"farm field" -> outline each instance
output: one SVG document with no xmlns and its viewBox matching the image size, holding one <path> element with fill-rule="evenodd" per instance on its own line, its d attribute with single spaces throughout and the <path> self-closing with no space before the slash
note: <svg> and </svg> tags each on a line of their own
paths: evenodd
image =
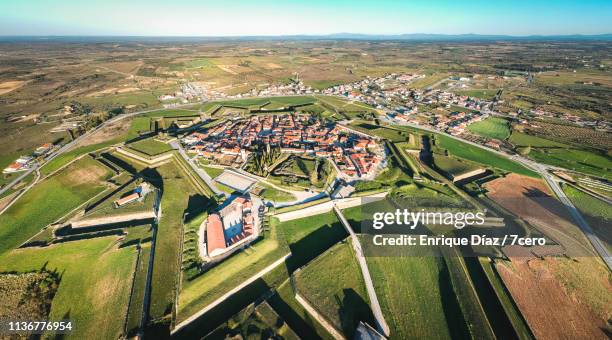
<svg viewBox="0 0 612 340">
<path fill-rule="evenodd" d="M 351 240 L 348 239 L 337 244 L 315 259 L 295 274 L 295 286 L 299 294 L 304 298 L 330 321 L 335 328 L 342 331 L 348 338 L 352 338 L 360 320 L 371 325 L 375 325 L 374 318 L 370 309 L 368 296 L 360 269 L 350 244 Z"/>
<path fill-rule="evenodd" d="M 46 179 L 27 192 L 3 214 L 0 220 L 0 237 L 3 241 L 0 245 L 0 254 L 20 245 L 47 225 L 54 222 L 98 194 L 104 191 L 107 187 L 104 183 L 111 175 L 110 171 L 100 163 L 89 157 L 85 157 L 70 165 L 53 176 Z"/>
<path fill-rule="evenodd" d="M 496 95 L 499 90 L 497 89 L 471 89 L 469 90 L 465 90 L 455 91 L 457 94 L 472 97 L 480 98 L 486 100 L 492 100 Z"/>
<path fill-rule="evenodd" d="M 438 134 L 435 137 L 437 142 L 435 146 L 439 149 L 446 149 L 450 155 L 462 158 L 491 167 L 532 177 L 539 177 L 536 173 L 509 159 L 505 157 L 469 144 L 461 142 L 444 135 Z"/>
<path fill-rule="evenodd" d="M 605 338 L 606 322 L 606 317 L 610 312 L 610 282 L 598 275 L 607 276 L 606 269 L 594 258 L 583 258 L 580 263 L 572 263 L 572 259 L 566 259 L 560 258 L 533 259 L 528 261 L 518 258 L 508 262 L 497 263 L 496 268 L 536 338 L 542 338 L 551 339 L 566 336 L 577 338 Z"/>
<path fill-rule="evenodd" d="M 137 253 L 133 247 L 118 248 L 117 237 L 103 237 L 94 239 L 69 242 L 41 248 L 29 248 L 13 250 L 0 256 L 0 272 L 14 271 L 19 272 L 35 271 L 44 268 L 62 273 L 60 283 L 52 303 L 49 318 L 53 320 L 71 319 L 74 323 L 73 330 L 67 337 L 75 339 L 92 338 L 118 338 L 122 336 L 124 324 L 128 310 L 128 302 Z"/>
<path fill-rule="evenodd" d="M 507 139 L 510 135 L 510 125 L 509 121 L 503 118 L 495 117 L 489 117 L 484 120 L 468 125 L 468 130 L 473 133 L 486 137 L 502 140 Z"/>
</svg>

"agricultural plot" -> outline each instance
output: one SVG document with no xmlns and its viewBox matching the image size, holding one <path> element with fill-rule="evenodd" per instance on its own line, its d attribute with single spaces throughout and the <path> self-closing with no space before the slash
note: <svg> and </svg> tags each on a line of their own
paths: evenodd
<svg viewBox="0 0 612 340">
<path fill-rule="evenodd" d="M 461 95 L 478 98 L 486 100 L 492 100 L 496 95 L 499 90 L 497 89 L 469 89 L 471 90 L 466 90 L 454 91 L 456 94 Z"/>
<path fill-rule="evenodd" d="M 590 152 L 586 150 L 577 149 L 553 148 L 533 148 L 526 156 L 540 162 L 580 172 L 607 179 L 612 179 L 612 160 L 609 156 L 594 152 Z"/>
<path fill-rule="evenodd" d="M 492 138 L 500 140 L 504 140 L 510 136 L 510 122 L 504 118 L 496 117 L 489 117 L 484 120 L 468 125 L 468 130 L 473 133 L 486 137 Z"/>
<path fill-rule="evenodd" d="M 507 158 L 487 150 L 465 143 L 444 135 L 438 134 L 436 136 L 435 134 L 436 144 L 437 149 L 444 149 L 448 151 L 449 155 L 459 157 L 494 168 L 525 175 L 533 177 L 538 177 L 537 173 L 536 173 L 513 161 Z"/>
<path fill-rule="evenodd" d="M 3 241 L 0 245 L 0 254 L 20 245 L 50 223 L 54 222 L 94 197 L 104 191 L 107 187 L 104 182 L 112 175 L 108 169 L 90 157 L 85 157 L 73 163 L 56 174 L 46 179 L 27 192 L 3 214 L 0 220 L 0 237 Z"/>
<path fill-rule="evenodd" d="M 41 248 L 29 248 L 13 250 L 0 256 L 0 272 L 24 272 L 37 271 L 42 268 L 62 273 L 58 288 L 52 300 L 49 320 L 71 319 L 74 325 L 71 333 L 67 334 L 67 338 L 79 339 L 88 338 L 119 338 L 123 336 L 133 272 L 136 259 L 136 250 L 132 247 L 117 248 L 117 237 L 98 238 L 64 243 Z"/>
<path fill-rule="evenodd" d="M 336 329 L 341 330 L 348 338 L 352 338 L 354 332 L 360 321 L 375 325 L 374 318 L 369 306 L 369 301 L 362 275 L 358 264 L 350 244 L 350 240 L 346 240 L 329 249 L 295 274 L 295 286 L 299 294 L 303 297 L 334 325 Z"/>
<path fill-rule="evenodd" d="M 555 338 L 567 336 L 574 338 L 606 338 L 606 333 L 609 328 L 606 315 L 610 315 L 611 297 L 609 293 L 611 288 L 609 280 L 601 278 L 609 276 L 608 270 L 595 257 L 582 257 L 578 263 L 575 259 L 559 257 L 548 257 L 543 259 L 534 259 L 529 261 L 519 258 L 508 261 L 498 261 L 496 268 L 513 298 L 536 338 L 543 338 L 548 337 Z"/>
</svg>

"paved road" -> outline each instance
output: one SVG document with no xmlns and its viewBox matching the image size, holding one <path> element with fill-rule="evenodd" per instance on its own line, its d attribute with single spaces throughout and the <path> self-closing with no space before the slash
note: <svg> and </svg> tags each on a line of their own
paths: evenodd
<svg viewBox="0 0 612 340">
<path fill-rule="evenodd" d="M 608 267 L 611 272 L 612 270 L 612 258 L 604 242 L 594 233 L 592 229 L 559 185 L 559 182 L 551 175 L 547 172 L 545 167 L 540 165 L 543 168 L 540 172 L 561 202 L 562 202 L 569 211 L 576 223 L 581 229 L 589 241 Z"/>
<path fill-rule="evenodd" d="M 377 329 L 380 333 L 389 336 L 390 332 L 389 327 L 384 318 L 369 271 L 359 240 L 357 236 L 339 208 L 334 204 L 334 211 L 342 223 L 349 233 L 352 239 L 352 244 L 356 254 L 364 279 L 373 314 L 375 318 Z"/>
<path fill-rule="evenodd" d="M 200 177 L 211 189 L 217 195 L 223 195 L 227 197 L 231 196 L 228 193 L 224 192 L 217 188 L 212 179 L 208 174 L 196 165 L 195 165 L 193 161 L 186 153 L 182 146 L 176 141 L 170 143 L 171 147 L 179 151 L 179 153 L 191 167 L 193 171 L 197 173 Z"/>
</svg>

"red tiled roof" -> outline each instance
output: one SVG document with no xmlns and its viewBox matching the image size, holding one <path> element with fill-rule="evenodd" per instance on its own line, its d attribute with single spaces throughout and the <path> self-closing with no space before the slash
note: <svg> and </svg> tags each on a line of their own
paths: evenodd
<svg viewBox="0 0 612 340">
<path fill-rule="evenodd" d="M 207 223 L 207 241 L 206 239 L 209 254 L 219 249 L 225 249 L 226 247 L 225 238 L 223 229 L 222 222 L 218 214 L 212 214 L 208 216 Z"/>
</svg>

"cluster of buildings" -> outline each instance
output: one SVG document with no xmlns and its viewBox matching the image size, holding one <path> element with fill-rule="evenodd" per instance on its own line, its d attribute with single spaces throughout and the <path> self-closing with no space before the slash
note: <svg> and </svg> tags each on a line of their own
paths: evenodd
<svg viewBox="0 0 612 340">
<path fill-rule="evenodd" d="M 53 149 L 54 145 L 50 143 L 45 143 L 37 148 L 32 154 L 20 156 L 20 157 L 6 167 L 3 171 L 4 174 L 8 174 L 28 170 L 35 161 L 37 157 L 43 157 L 50 153 Z"/>
<path fill-rule="evenodd" d="M 324 124 L 309 115 L 293 113 L 287 114 L 253 116 L 247 119 L 231 120 L 205 130 L 193 132 L 182 139 L 182 143 L 187 146 L 189 151 L 222 165 L 238 167 L 246 161 L 253 148 L 261 144 L 273 147 L 280 147 L 281 152 L 310 156 L 327 158 L 347 178 L 361 178 L 373 176 L 385 158 L 384 148 L 371 137 L 337 124 Z"/>
<path fill-rule="evenodd" d="M 200 236 L 201 256 L 213 259 L 226 256 L 257 238 L 260 232 L 260 227 L 265 207 L 261 201 L 255 196 L 248 195 L 237 197 L 216 212 L 209 215 L 200 228 Z"/>
<path fill-rule="evenodd" d="M 392 101 L 398 96 L 401 98 L 407 98 L 410 92 L 404 85 L 416 80 L 424 77 L 424 75 L 414 74 L 399 74 L 393 73 L 382 77 L 367 77 L 363 80 L 351 83 L 339 85 L 323 90 L 321 94 L 340 96 L 366 103 L 381 109 L 385 108 L 386 105 Z"/>
<path fill-rule="evenodd" d="M 266 97 L 271 96 L 282 96 L 303 95 L 314 94 L 319 93 L 319 90 L 314 89 L 306 85 L 298 79 L 299 80 L 292 81 L 287 84 L 277 84 L 269 86 L 265 89 L 259 90 L 255 88 L 249 92 L 242 94 L 235 95 L 236 98 L 262 96 Z"/>
</svg>

